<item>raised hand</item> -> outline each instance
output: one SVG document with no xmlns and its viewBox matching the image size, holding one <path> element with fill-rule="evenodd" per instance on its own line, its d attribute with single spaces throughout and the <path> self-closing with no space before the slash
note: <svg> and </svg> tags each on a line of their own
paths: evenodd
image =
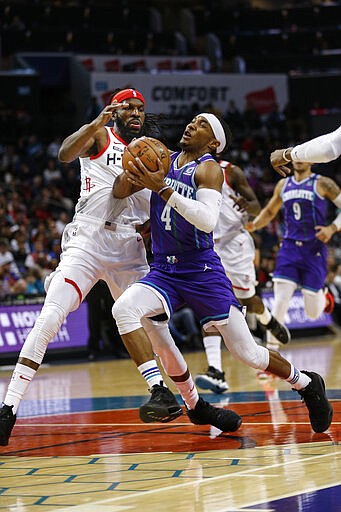
<svg viewBox="0 0 341 512">
<path fill-rule="evenodd" d="M 277 173 L 284 177 L 291 174 L 291 169 L 287 165 L 290 161 L 290 152 L 291 148 L 281 148 L 283 149 L 278 149 L 272 152 L 270 156 L 270 161 L 272 166 Z"/>
</svg>

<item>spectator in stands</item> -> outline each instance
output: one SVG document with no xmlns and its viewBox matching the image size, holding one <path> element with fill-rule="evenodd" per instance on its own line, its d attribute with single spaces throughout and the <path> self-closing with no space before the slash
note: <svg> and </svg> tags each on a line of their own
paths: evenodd
<svg viewBox="0 0 341 512">
<path fill-rule="evenodd" d="M 250 100 L 247 100 L 243 114 L 244 123 L 248 130 L 249 130 L 253 133 L 257 133 L 261 130 L 262 126 L 262 124 L 260 116 Z"/>
<path fill-rule="evenodd" d="M 232 133 L 240 133 L 243 127 L 243 119 L 241 113 L 237 107 L 235 101 L 232 99 L 230 99 L 227 110 L 225 114 L 225 116 L 226 120 L 231 128 Z"/>
<path fill-rule="evenodd" d="M 26 287 L 24 293 L 28 295 L 44 295 L 44 287 L 41 270 L 37 267 L 32 267 L 28 269 L 25 277 L 26 283 Z"/>
<path fill-rule="evenodd" d="M 61 145 L 61 137 L 57 136 L 52 140 L 52 141 L 48 143 L 46 150 L 46 154 L 48 157 L 49 158 L 57 159 L 58 157 L 59 150 Z"/>
<path fill-rule="evenodd" d="M 18 268 L 15 262 L 14 257 L 11 251 L 10 251 L 8 239 L 3 238 L 1 239 L 0 240 L 0 265 L 6 266 L 6 271 L 10 272 L 10 274 L 14 277 L 12 278 L 18 279 L 20 275 Z M 16 277 L 13 276 L 18 276 Z"/>
<path fill-rule="evenodd" d="M 43 172 L 44 181 L 46 185 L 53 184 L 59 184 L 62 178 L 61 170 L 60 169 L 57 164 L 57 160 L 54 158 L 48 158 L 46 166 Z"/>
<path fill-rule="evenodd" d="M 21 274 L 25 273 L 27 269 L 26 262 L 28 257 L 30 253 L 30 249 L 29 244 L 24 234 L 18 231 L 16 237 L 12 239 L 12 245 L 13 249 L 12 250 L 14 257 L 16 263 Z"/>
<path fill-rule="evenodd" d="M 13 293 L 15 289 L 14 286 L 17 281 L 21 278 L 20 273 L 11 269 L 16 268 L 16 266 L 13 261 L 10 257 L 3 257 L 0 261 L 0 298 L 4 298 Z"/>
</svg>

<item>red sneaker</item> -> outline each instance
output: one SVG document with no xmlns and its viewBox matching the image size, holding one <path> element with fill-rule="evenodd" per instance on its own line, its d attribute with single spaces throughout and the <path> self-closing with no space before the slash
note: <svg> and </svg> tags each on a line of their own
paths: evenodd
<svg viewBox="0 0 341 512">
<path fill-rule="evenodd" d="M 327 290 L 325 293 L 326 301 L 326 305 L 324 309 L 324 312 L 328 314 L 330 314 L 333 312 L 335 303 L 334 296 Z"/>
</svg>

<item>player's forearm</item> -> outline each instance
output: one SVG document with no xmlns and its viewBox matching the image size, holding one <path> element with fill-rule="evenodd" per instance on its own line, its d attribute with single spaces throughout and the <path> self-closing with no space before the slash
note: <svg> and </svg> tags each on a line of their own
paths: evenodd
<svg viewBox="0 0 341 512">
<path fill-rule="evenodd" d="M 127 197 L 140 190 L 144 187 L 139 187 L 135 186 L 129 182 L 125 174 L 122 172 L 115 180 L 113 187 L 113 192 L 112 192 L 114 197 L 122 199 Z"/>
<path fill-rule="evenodd" d="M 252 223 L 254 230 L 258 230 L 261 229 L 270 223 L 273 218 L 274 218 L 275 214 L 266 209 L 263 209 L 252 222 Z"/>
<path fill-rule="evenodd" d="M 60 161 L 69 163 L 76 159 L 84 152 L 84 148 L 88 145 L 90 140 L 94 138 L 95 134 L 99 127 L 94 122 L 89 124 L 84 125 L 77 131 L 65 139 L 62 144 L 59 151 L 58 157 Z"/>
<path fill-rule="evenodd" d="M 255 217 L 260 213 L 261 209 L 260 205 L 258 201 L 259 200 L 253 200 L 248 203 L 248 207 L 246 209 L 247 212 L 250 216 Z"/>
<path fill-rule="evenodd" d="M 334 233 L 340 231 L 341 231 L 341 212 L 340 212 L 333 221 L 330 226 L 333 228 Z"/>
<path fill-rule="evenodd" d="M 218 220 L 221 204 L 221 195 L 217 190 L 202 188 L 197 191 L 197 200 L 187 198 L 175 191 L 171 191 L 171 194 L 166 203 L 173 208 L 189 222 L 202 231 L 208 233 L 212 232 Z"/>
<path fill-rule="evenodd" d="M 296 146 L 286 153 L 286 157 L 290 158 L 293 161 L 298 161 L 316 163 L 322 163 L 331 161 L 337 158 L 341 153 L 341 126 L 333 132 L 326 134 Z"/>
</svg>

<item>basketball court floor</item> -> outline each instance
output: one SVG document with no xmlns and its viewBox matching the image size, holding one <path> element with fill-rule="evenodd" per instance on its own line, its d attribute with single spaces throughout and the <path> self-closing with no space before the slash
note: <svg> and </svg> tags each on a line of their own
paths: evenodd
<svg viewBox="0 0 341 512">
<path fill-rule="evenodd" d="M 316 371 L 324 376 L 334 411 L 334 420 L 328 432 L 316 435 L 310 427 L 307 411 L 299 396 L 287 383 L 273 378 L 260 380 L 256 371 L 236 362 L 225 349 L 222 358 L 231 390 L 222 395 L 205 392 L 201 396 L 212 403 L 233 409 L 243 417 L 242 427 L 233 434 L 222 433 L 213 427 L 192 425 L 185 414 L 169 424 L 142 424 L 138 416 L 138 408 L 148 397 L 145 384 L 131 360 L 113 360 L 67 364 L 57 363 L 41 368 L 19 410 L 19 416 L 8 447 L 0 447 L 0 511 L 21 512 L 107 512 L 154 510 L 165 512 L 271 512 L 341 512 L 341 337 L 339 333 L 307 339 L 294 340 L 282 351 L 298 368 Z M 206 361 L 203 351 L 184 354 L 193 375 L 206 370 Z M 1 370 L 0 375 L 0 397 L 4 396 L 11 370 Z M 170 388 L 176 392 L 169 380 L 165 379 Z"/>
</svg>

